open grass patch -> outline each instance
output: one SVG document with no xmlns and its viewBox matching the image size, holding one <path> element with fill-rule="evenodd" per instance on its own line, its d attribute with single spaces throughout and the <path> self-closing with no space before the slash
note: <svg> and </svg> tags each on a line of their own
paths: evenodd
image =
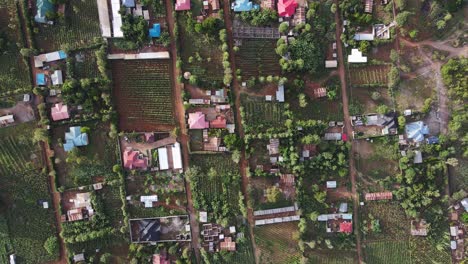
<svg viewBox="0 0 468 264">
<path fill-rule="evenodd" d="M 301 256 L 298 245 L 298 240 L 299 236 L 297 222 L 287 222 L 289 223 L 273 224 L 257 227 L 254 230 L 256 245 L 260 252 L 260 263 L 271 264 L 269 263 L 282 264 L 300 262 Z"/>
</svg>

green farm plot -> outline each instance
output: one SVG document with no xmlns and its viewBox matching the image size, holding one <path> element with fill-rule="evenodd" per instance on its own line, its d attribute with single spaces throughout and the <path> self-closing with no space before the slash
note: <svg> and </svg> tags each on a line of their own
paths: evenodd
<svg viewBox="0 0 468 264">
<path fill-rule="evenodd" d="M 400 240 L 396 241 L 385 241 L 369 243 L 365 245 L 366 263 L 381 264 L 393 263 L 406 264 L 412 264 L 413 262 L 410 255 L 409 248 L 409 244 L 407 240 Z"/>
<path fill-rule="evenodd" d="M 0 27 L 2 30 L 0 37 L 6 41 L 0 55 L 0 96 L 29 92 L 32 88 L 31 85 L 29 68 L 25 61 L 19 53 L 20 48 L 17 45 L 23 46 L 24 42 L 20 34 L 21 30 L 15 1 L 6 1 L 4 2 L 0 2 Z"/>
<path fill-rule="evenodd" d="M 315 254 L 308 256 L 308 259 L 307 264 L 354 264 L 358 263 L 357 258 L 354 256 L 349 256 L 351 255 L 347 253 L 337 252 L 336 250 L 321 254 Z"/>
<path fill-rule="evenodd" d="M 87 50 L 82 50 L 73 54 L 74 58 L 74 78 L 78 79 L 89 78 L 97 78 L 101 77 L 98 69 L 96 56 L 95 55 L 95 49 L 85 49 Z"/>
<path fill-rule="evenodd" d="M 200 86 L 206 88 L 213 88 L 213 86 L 218 86 L 223 83 L 224 73 L 222 65 L 222 52 L 220 48 L 221 42 L 218 37 L 210 38 L 207 37 L 203 34 L 187 30 L 187 15 L 179 13 L 177 19 L 180 26 L 179 28 L 180 42 L 185 44 L 181 50 L 181 58 L 183 61 L 183 72 L 188 72 L 197 77 Z"/>
<path fill-rule="evenodd" d="M 53 25 L 38 25 L 39 31 L 35 36 L 36 42 L 39 48 L 45 51 L 54 51 L 60 49 L 61 45 L 65 44 L 69 46 L 69 48 L 74 49 L 88 46 L 94 43 L 94 38 L 102 36 L 100 33 L 97 1 L 70 1 L 66 6 L 65 14 L 63 19 L 58 19 L 57 23 Z"/>
<path fill-rule="evenodd" d="M 0 262 L 3 263 L 8 263 L 9 259 L 9 254 L 11 253 L 12 249 L 11 241 L 9 236 L 8 229 L 8 225 L 6 220 L 4 216 L 0 214 Z"/>
<path fill-rule="evenodd" d="M 0 191 L 7 204 L 8 208 L 6 215 L 10 237 L 18 262 L 25 263 L 44 263 L 58 258 L 58 255 L 49 255 L 43 246 L 45 241 L 50 237 L 57 235 L 53 209 L 44 209 L 37 201 L 47 201 L 51 204 L 50 194 L 48 188 L 48 175 L 42 173 L 39 169 L 22 174 L 16 173 L 0 177 Z"/>
<path fill-rule="evenodd" d="M 117 108 L 120 118 L 120 129 L 126 131 L 150 131 L 161 130 L 168 131 L 172 129 L 174 125 L 173 106 L 173 95 L 171 79 L 171 66 L 169 60 L 157 60 L 131 61 L 117 60 L 112 63 L 112 67 L 114 86 L 114 94 Z"/>
<path fill-rule="evenodd" d="M 367 241 L 373 241 L 385 239 L 402 240 L 407 240 L 410 232 L 410 223 L 406 216 L 404 211 L 400 206 L 398 202 L 391 202 L 369 201 L 366 205 L 362 211 L 363 217 L 362 215 L 363 222 L 371 223 L 368 217 L 370 213 L 375 219 L 379 220 L 381 231 L 380 233 L 374 233 L 370 232 L 362 237 Z"/>
<path fill-rule="evenodd" d="M 448 246 L 444 247 L 442 251 L 437 249 L 435 244 L 434 244 L 428 239 L 424 237 L 411 237 L 410 240 L 411 258 L 414 264 L 438 263 L 441 264 L 448 264 L 452 263 L 450 251 Z"/>
<path fill-rule="evenodd" d="M 298 239 L 296 235 L 298 236 L 298 229 L 297 222 L 287 222 L 289 223 L 273 224 L 257 227 L 254 230 L 256 245 L 260 252 L 260 263 L 270 264 L 283 264 L 299 262 L 301 258 L 301 255 L 298 246 Z"/>
<path fill-rule="evenodd" d="M 268 76 L 277 76 L 282 72 L 279 63 L 279 56 L 275 53 L 276 41 L 272 40 L 256 39 L 242 39 L 242 44 L 238 52 L 236 52 L 236 64 L 241 71 L 241 74 L 244 80 L 251 78 L 249 77 Z"/>
<path fill-rule="evenodd" d="M 245 123 L 246 128 L 251 128 L 262 129 L 266 129 L 272 127 L 284 126 L 284 121 L 287 119 L 284 117 L 285 107 L 284 103 L 270 102 L 265 101 L 265 97 L 249 97 L 242 93 L 243 120 Z"/>
<path fill-rule="evenodd" d="M 33 123 L 26 123 L 13 127 L 3 128 L 0 131 L 0 176 L 12 174 L 31 169 L 42 165 L 42 157 L 37 144 L 33 144 L 31 139 L 34 127 Z"/>
<path fill-rule="evenodd" d="M 194 202 L 194 206 L 214 214 L 214 218 L 218 220 L 225 217 L 231 218 L 239 214 L 239 195 L 241 182 L 237 164 L 233 162 L 231 156 L 226 154 L 196 154 L 191 156 L 191 165 L 199 168 L 199 173 L 191 176 L 189 180 L 191 185 Z"/>
<path fill-rule="evenodd" d="M 355 86 L 377 85 L 386 86 L 388 82 L 387 78 L 390 66 L 386 65 L 370 65 L 372 66 L 358 67 L 350 67 L 350 74 L 351 84 Z"/>
</svg>

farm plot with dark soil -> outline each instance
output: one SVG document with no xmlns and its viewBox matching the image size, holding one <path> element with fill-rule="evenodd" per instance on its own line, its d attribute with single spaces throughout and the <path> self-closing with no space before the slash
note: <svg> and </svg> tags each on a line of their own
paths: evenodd
<svg viewBox="0 0 468 264">
<path fill-rule="evenodd" d="M 241 71 L 241 74 L 244 80 L 251 78 L 249 77 L 267 76 L 271 75 L 276 76 L 282 72 L 279 63 L 279 56 L 275 53 L 276 43 L 274 40 L 257 39 L 242 39 L 242 45 L 240 45 L 239 50 L 235 55 L 236 63 Z"/>
<path fill-rule="evenodd" d="M 119 115 L 119 125 L 121 130 L 126 131 L 169 131 L 174 127 L 173 106 L 172 96 L 173 97 L 172 85 L 170 76 L 171 72 L 170 60 L 125 61 L 122 60 L 112 61 L 112 69 L 114 85 L 114 98 Z"/>
</svg>

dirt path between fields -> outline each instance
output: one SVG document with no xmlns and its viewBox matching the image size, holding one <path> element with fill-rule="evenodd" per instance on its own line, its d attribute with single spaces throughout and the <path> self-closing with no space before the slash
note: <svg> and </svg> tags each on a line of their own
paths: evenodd
<svg viewBox="0 0 468 264">
<path fill-rule="evenodd" d="M 173 70 L 171 76 L 173 85 L 174 99 L 175 117 L 177 120 L 180 131 L 178 138 L 182 148 L 182 153 L 185 170 L 189 168 L 189 164 L 188 137 L 188 133 L 185 121 L 185 111 L 182 98 L 183 85 L 178 82 L 177 77 L 180 73 L 176 66 L 177 56 L 176 36 L 174 34 L 175 19 L 173 15 L 173 8 L 174 2 L 171 0 L 165 0 L 166 7 L 167 21 L 171 39 L 171 46 L 170 50 Z M 190 221 L 192 240 L 192 246 L 198 263 L 201 263 L 199 235 L 199 224 L 198 224 L 196 212 L 193 206 L 192 194 L 189 182 L 184 179 L 187 198 L 187 210 L 190 217 Z"/>
<path fill-rule="evenodd" d="M 245 150 L 243 148 L 240 163 L 240 167 L 242 179 L 242 190 L 244 197 L 245 202 L 248 210 L 247 214 L 247 218 L 249 225 L 249 230 L 251 242 L 254 250 L 254 255 L 257 263 L 259 263 L 258 258 L 259 256 L 255 242 L 253 231 L 254 224 L 253 211 L 249 206 L 249 197 L 248 193 L 249 179 L 246 173 L 247 165 L 247 161 L 245 157 Z M 230 56 L 230 61 L 231 67 L 233 74 L 236 74 L 236 69 L 234 52 L 233 45 L 234 42 L 232 30 L 232 21 L 230 15 L 230 0 L 224 0 L 223 5 L 224 16 L 225 24 L 227 32 L 227 37 Z M 238 134 L 241 139 L 244 139 L 244 134 L 240 112 L 239 110 L 241 106 L 241 100 L 240 98 L 241 88 L 237 80 L 234 76 L 231 89 L 235 96 L 235 108 L 236 112 L 235 121 Z"/>
<path fill-rule="evenodd" d="M 343 49 L 343 44 L 340 37 L 343 27 L 342 22 L 340 19 L 340 12 L 338 9 L 335 13 L 336 33 L 337 44 L 338 58 L 339 63 L 338 72 L 340 77 L 342 93 L 343 108 L 345 128 L 346 133 L 351 140 L 353 131 L 352 129 L 350 116 L 349 113 L 349 105 L 347 91 L 347 83 L 344 60 Z M 354 233 L 356 237 L 356 249 L 359 263 L 363 263 L 362 255 L 360 227 L 358 210 L 359 208 L 359 197 L 357 192 L 356 171 L 354 156 L 354 149 L 355 147 L 353 142 L 349 155 L 349 160 L 350 178 L 352 187 L 351 194 L 352 192 L 353 203 Z M 336 5 L 339 6 L 339 1 L 335 0 Z"/>
</svg>

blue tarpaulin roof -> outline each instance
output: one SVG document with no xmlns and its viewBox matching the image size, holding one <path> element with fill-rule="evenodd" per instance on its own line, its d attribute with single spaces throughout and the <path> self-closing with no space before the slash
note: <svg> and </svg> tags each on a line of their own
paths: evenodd
<svg viewBox="0 0 468 264">
<path fill-rule="evenodd" d="M 45 23 L 47 22 L 46 15 L 47 12 L 50 12 L 54 10 L 54 6 L 51 2 L 50 0 L 38 0 L 36 1 L 37 13 L 34 19 L 35 19 L 36 22 L 41 23 Z"/>
<path fill-rule="evenodd" d="M 63 144 L 64 150 L 68 152 L 68 151 L 72 150 L 75 146 L 79 147 L 80 146 L 85 146 L 89 144 L 88 135 L 85 133 L 81 133 L 81 127 L 77 126 L 75 127 L 70 127 L 70 132 L 65 133 L 65 138 L 66 142 L 67 143 Z"/>
<path fill-rule="evenodd" d="M 149 35 L 151 38 L 155 38 L 160 37 L 161 33 L 161 31 L 160 24 L 153 24 L 153 27 L 149 29 Z"/>
<path fill-rule="evenodd" d="M 60 50 L 58 51 L 60 59 L 66 59 L 67 57 L 66 53 L 62 50 Z"/>
<path fill-rule="evenodd" d="M 46 83 L 45 74 L 43 73 L 37 73 L 36 76 L 36 84 L 39 85 L 46 85 Z"/>
<path fill-rule="evenodd" d="M 232 4 L 232 9 L 236 12 L 243 12 L 250 11 L 253 9 L 258 9 L 258 5 L 253 5 L 253 3 L 247 0 L 236 0 L 235 3 Z"/>
<path fill-rule="evenodd" d="M 124 6 L 128 8 L 135 7 L 135 1 L 133 0 L 123 0 L 122 3 Z"/>
</svg>

